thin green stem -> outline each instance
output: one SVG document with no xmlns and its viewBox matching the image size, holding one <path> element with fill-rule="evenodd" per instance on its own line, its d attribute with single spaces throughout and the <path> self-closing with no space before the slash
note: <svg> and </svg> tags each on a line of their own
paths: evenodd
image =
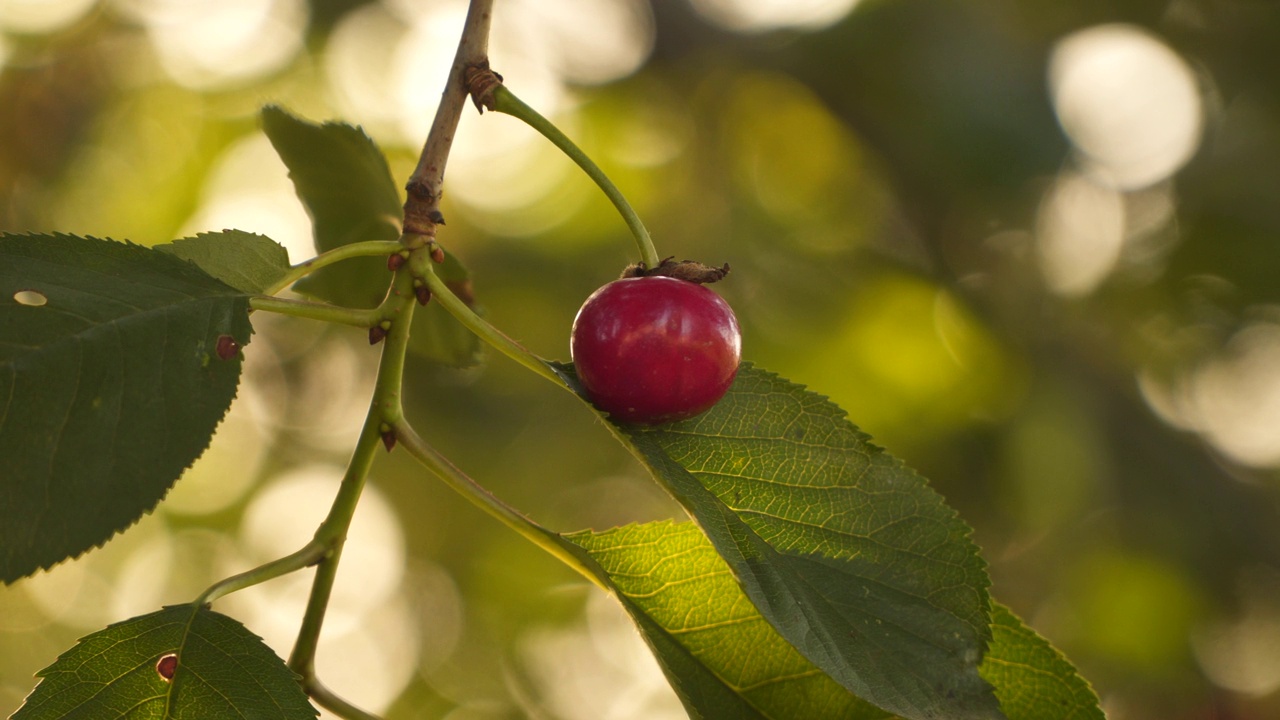
<svg viewBox="0 0 1280 720">
<path fill-rule="evenodd" d="M 433 302 L 438 302 L 462 324 L 491 346 L 537 374 L 566 389 L 570 389 L 562 377 L 541 359 L 478 315 L 457 296 L 437 274 L 429 267 L 424 277 L 433 296 Z"/>
<path fill-rule="evenodd" d="M 267 563 L 251 570 L 226 578 L 209 587 L 195 602 L 197 606 L 213 602 L 229 594 L 305 568 L 314 564 L 324 557 L 326 550 L 324 544 L 313 539 L 301 549 L 289 555 Z"/>
<path fill-rule="evenodd" d="M 263 296 L 250 297 L 250 309 L 264 311 L 296 317 L 365 328 L 373 327 L 385 318 L 382 308 L 363 310 L 347 308 L 328 304 Z"/>
<path fill-rule="evenodd" d="M 535 522 L 502 501 L 476 482 L 423 440 L 406 423 L 396 426 L 397 439 L 407 451 L 450 487 L 479 508 L 512 529 L 598 586 L 610 591 L 597 573 L 569 550 L 558 536 Z"/>
<path fill-rule="evenodd" d="M 315 682 L 314 661 L 325 614 L 332 592 L 342 551 L 350 524 L 374 458 L 383 440 L 383 434 L 400 420 L 403 371 L 415 301 L 411 274 L 406 266 L 396 273 L 388 300 L 382 304 L 393 312 L 391 328 L 385 342 L 370 409 L 338 492 L 328 515 L 317 530 L 315 538 L 327 550 L 318 565 L 310 596 L 297 639 L 289 660 L 289 666 L 303 678 L 304 685 L 310 689 Z"/>
<path fill-rule="evenodd" d="M 360 709 L 335 694 L 313 677 L 307 688 L 308 695 L 315 700 L 317 704 L 342 718 L 349 720 L 381 720 L 376 716 Z"/>
<path fill-rule="evenodd" d="M 585 171 L 607 196 L 624 218 L 636 241 L 642 260 L 649 269 L 659 266 L 660 259 L 647 230 L 634 210 L 619 190 L 598 166 L 575 144 L 554 125 L 535 110 L 523 102 L 504 86 L 498 85 L 493 91 L 493 110 L 516 117 L 536 130 L 558 147 Z"/>
<path fill-rule="evenodd" d="M 264 291 L 263 295 L 274 295 L 304 277 L 322 268 L 344 260 L 360 257 L 381 256 L 385 257 L 404 248 L 399 241 L 366 241 L 341 246 L 293 266 L 284 276 Z"/>
</svg>

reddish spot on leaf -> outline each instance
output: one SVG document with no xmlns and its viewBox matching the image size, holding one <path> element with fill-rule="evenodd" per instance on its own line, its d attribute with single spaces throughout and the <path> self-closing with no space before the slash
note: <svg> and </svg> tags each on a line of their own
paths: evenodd
<svg viewBox="0 0 1280 720">
<path fill-rule="evenodd" d="M 156 664 L 156 672 L 167 682 L 171 682 L 174 676 L 178 662 L 177 654 L 170 653 L 161 657 Z"/>
<path fill-rule="evenodd" d="M 237 341 L 230 335 L 223 334 L 219 336 L 216 342 L 216 353 L 221 360 L 229 360 L 233 358 L 238 354 L 240 347 Z"/>
</svg>

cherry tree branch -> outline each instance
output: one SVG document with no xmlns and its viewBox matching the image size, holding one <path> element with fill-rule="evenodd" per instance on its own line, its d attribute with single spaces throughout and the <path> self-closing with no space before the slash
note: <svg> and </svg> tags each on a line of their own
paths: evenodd
<svg viewBox="0 0 1280 720">
<path fill-rule="evenodd" d="M 470 67 L 488 67 L 488 42 L 493 0 L 471 0 L 459 44 L 441 101 L 418 163 L 406 186 L 408 196 L 405 203 L 402 242 L 409 248 L 419 247 L 434 240 L 437 225 L 445 224 L 439 208 L 445 168 L 462 110 L 467 101 L 466 73 Z"/>
</svg>

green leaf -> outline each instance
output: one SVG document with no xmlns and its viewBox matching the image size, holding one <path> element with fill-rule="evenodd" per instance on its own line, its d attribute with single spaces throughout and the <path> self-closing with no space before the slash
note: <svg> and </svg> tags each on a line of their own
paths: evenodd
<svg viewBox="0 0 1280 720">
<path fill-rule="evenodd" d="M 99 545 L 155 507 L 179 475 L 203 452 L 234 397 L 242 366 L 238 354 L 224 361 L 215 353 L 221 336 L 227 335 L 242 347 L 250 338 L 248 297 L 176 257 L 131 244 L 62 235 L 1 236 L 0 241 L 0 459 L 0 579 L 7 583 Z"/>
<path fill-rule="evenodd" d="M 722 719 L 738 718 L 862 720 L 886 719 L 891 715 L 855 697 L 803 657 L 760 614 L 735 581 L 731 570 L 694 523 L 664 521 L 597 532 L 583 531 L 560 538 L 587 552 L 588 565 L 598 570 L 598 577 L 612 590 L 638 626 L 692 717 Z M 993 641 L 979 672 L 992 683 L 1009 720 L 1102 720 L 1096 696 L 1061 655 L 1001 605 L 993 605 Z"/>
<path fill-rule="evenodd" d="M 317 716 L 293 674 L 265 644 L 236 620 L 210 610 L 192 605 L 180 605 L 115 624 L 81 639 L 79 643 L 38 674 L 42 679 L 12 720 L 39 720 L 71 717 L 86 718 L 232 718 L 272 720 L 309 720 Z M 171 654 L 177 657 L 174 665 L 160 660 Z"/>
<path fill-rule="evenodd" d="M 599 533 L 584 531 L 563 538 L 586 551 L 602 570 L 601 579 L 608 583 L 639 627 L 692 718 L 767 718 L 775 720 L 818 718 L 833 720 L 876 720 L 890 715 L 854 696 L 800 655 L 758 612 L 735 581 L 729 567 L 695 524 L 669 521 L 619 528 Z"/>
<path fill-rule="evenodd" d="M 299 197 L 312 219 L 316 251 L 323 252 L 356 242 L 375 240 L 397 240 L 400 234 L 401 199 L 385 158 L 375 144 L 360 128 L 342 123 L 313 124 L 296 118 L 277 106 L 267 106 L 262 112 L 264 131 L 287 167 Z M 299 291 L 339 305 L 362 308 L 375 308 L 385 295 L 390 277 L 384 260 L 376 258 L 357 258 L 319 270 L 298 282 L 295 287 Z"/>
<path fill-rule="evenodd" d="M 194 237 L 180 239 L 166 244 L 156 245 L 154 249 L 171 254 L 194 263 L 208 274 L 245 293 L 262 294 L 285 276 L 290 269 L 288 254 L 285 248 L 267 237 L 237 230 L 226 230 L 216 233 L 201 233 Z"/>
<path fill-rule="evenodd" d="M 918 474 L 867 440 L 827 398 L 744 363 L 730 392 L 710 411 L 686 421 L 655 427 L 611 425 L 617 435 L 698 522 L 758 610 L 800 653 L 854 694 L 905 718 L 999 718 L 998 701 L 977 670 L 990 637 L 988 575 L 967 527 Z M 557 367 L 572 382 L 571 367 Z"/>
<path fill-rule="evenodd" d="M 980 670 L 981 675 L 994 686 L 1002 708 L 1010 720 L 1105 720 L 1098 698 L 1087 682 L 1077 674 L 1074 668 L 1050 643 L 1028 627 L 1006 607 L 995 603 L 992 612 L 993 640 Z"/>
<path fill-rule="evenodd" d="M 263 109 L 263 129 L 289 170 L 298 195 L 312 219 L 316 250 L 322 252 L 355 242 L 373 240 L 395 240 L 400 237 L 401 198 L 386 161 L 376 144 L 360 128 L 342 123 L 313 124 L 294 117 L 279 107 L 269 106 Z M 344 307 L 375 308 L 385 296 L 390 280 L 385 260 L 378 258 L 355 258 L 319 270 L 293 285 L 297 291 Z M 458 367 L 474 365 L 481 359 L 481 342 L 442 308 L 431 304 L 415 313 L 409 350 L 426 359 Z M 469 272 L 449 253 L 437 273 L 471 305 Z"/>
</svg>

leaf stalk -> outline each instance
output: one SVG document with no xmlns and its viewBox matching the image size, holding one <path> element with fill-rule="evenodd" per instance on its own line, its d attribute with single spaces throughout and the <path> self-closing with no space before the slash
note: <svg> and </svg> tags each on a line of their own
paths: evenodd
<svg viewBox="0 0 1280 720">
<path fill-rule="evenodd" d="M 245 572 L 224 579 L 211 586 L 194 601 L 194 606 L 204 606 L 232 593 L 305 568 L 316 563 L 324 557 L 326 548 L 324 544 L 314 539 L 298 551 Z"/>
<path fill-rule="evenodd" d="M 276 313 L 289 316 L 363 328 L 375 326 L 384 319 L 383 308 L 360 310 L 322 303 L 265 296 L 254 296 L 249 299 L 250 309 Z"/>
<path fill-rule="evenodd" d="M 642 259 L 648 269 L 659 267 L 660 259 L 649 233 L 633 208 L 621 192 L 595 162 L 546 118 L 522 101 L 503 85 L 498 84 L 491 88 L 486 97 L 478 100 L 494 111 L 512 116 L 522 121 L 537 131 L 553 143 L 578 165 L 602 190 L 622 216 L 635 240 Z"/>
<path fill-rule="evenodd" d="M 463 325 L 495 349 L 544 378 L 566 389 L 571 389 L 561 376 L 540 358 L 477 314 L 453 292 L 451 288 L 435 273 L 433 268 L 428 268 L 424 275 L 424 279 L 432 294 L 433 299 L 441 305 Z"/>
<path fill-rule="evenodd" d="M 264 295 L 274 295 L 315 271 L 344 260 L 360 257 L 379 256 L 387 256 L 402 249 L 402 245 L 397 241 L 365 241 L 341 246 L 318 255 L 301 263 L 291 266 L 290 270 L 275 283 L 265 290 Z"/>
<path fill-rule="evenodd" d="M 422 439 L 406 424 L 396 428 L 397 437 L 409 453 L 443 481 L 447 485 L 473 504 L 583 576 L 602 589 L 612 592 L 595 570 L 569 551 L 557 534 L 547 529 L 508 505 L 475 481 Z"/>
</svg>

